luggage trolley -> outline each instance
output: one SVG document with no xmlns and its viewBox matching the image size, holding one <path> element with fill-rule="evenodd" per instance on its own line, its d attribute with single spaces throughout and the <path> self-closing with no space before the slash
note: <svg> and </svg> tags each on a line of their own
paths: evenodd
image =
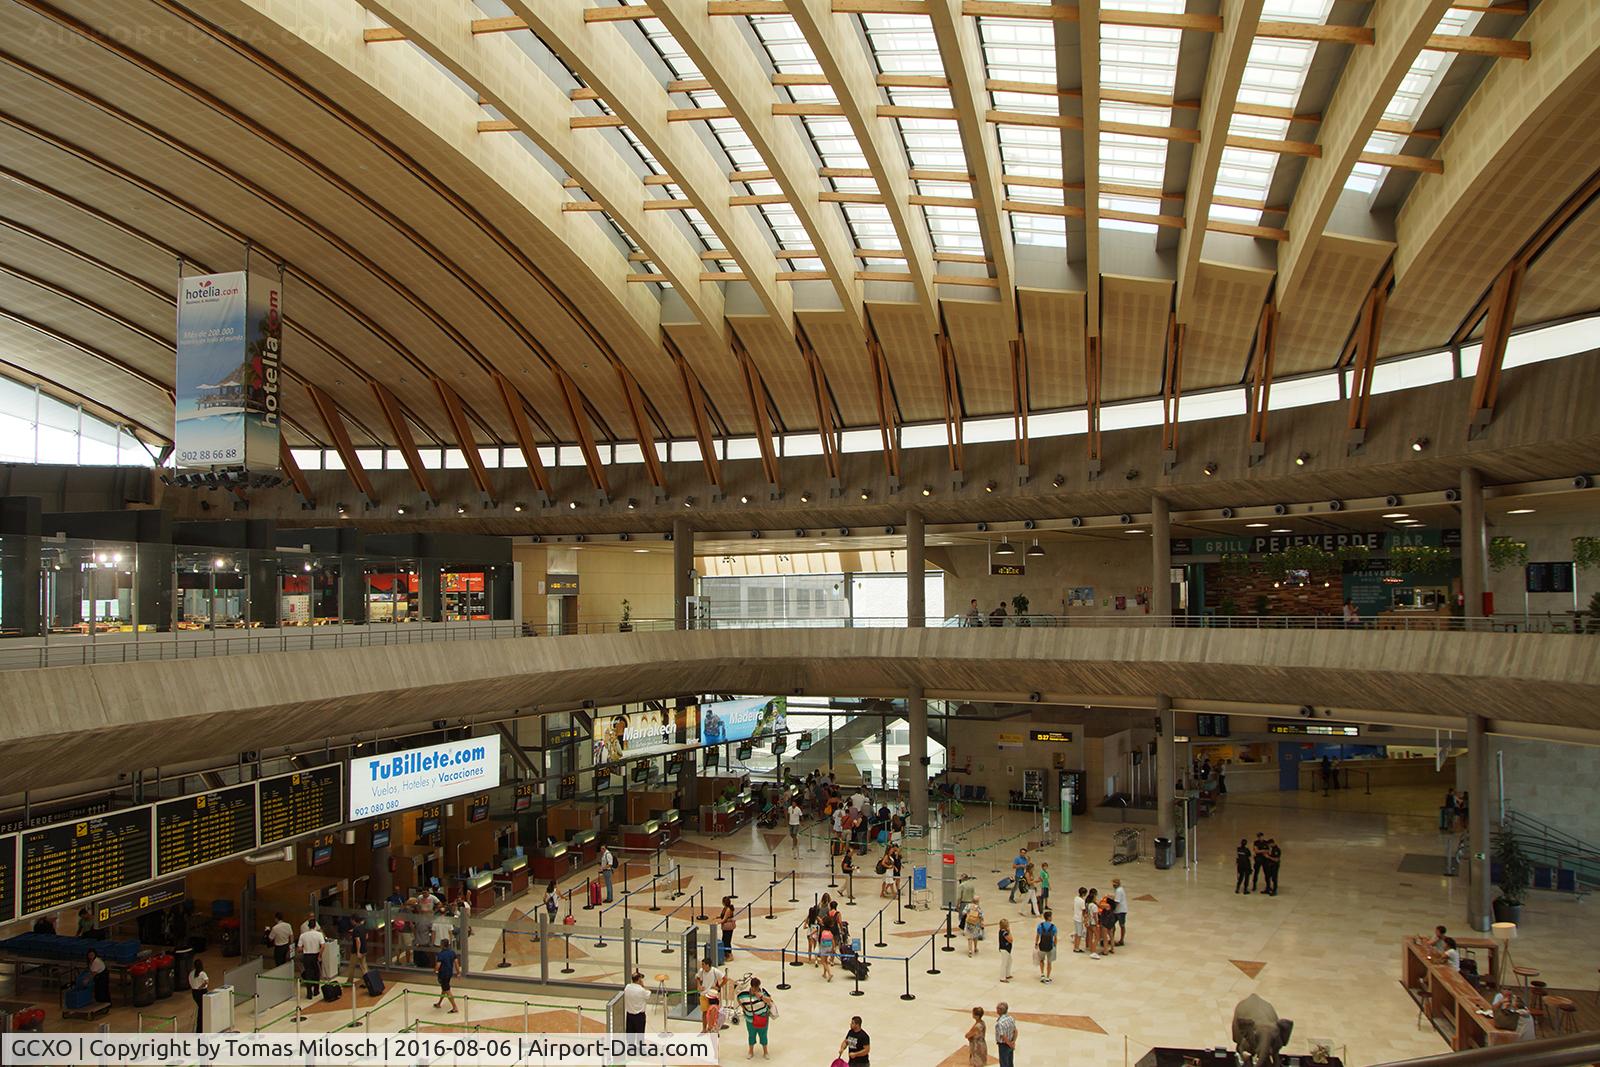
<svg viewBox="0 0 1600 1067">
<path fill-rule="evenodd" d="M 1116 831 L 1114 835 L 1112 862 L 1115 865 L 1138 861 L 1141 855 L 1142 837 L 1140 830 L 1130 827 L 1125 827 Z"/>
</svg>

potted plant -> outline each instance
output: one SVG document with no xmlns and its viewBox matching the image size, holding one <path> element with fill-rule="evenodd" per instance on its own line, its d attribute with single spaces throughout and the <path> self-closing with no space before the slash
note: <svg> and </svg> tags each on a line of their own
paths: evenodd
<svg viewBox="0 0 1600 1067">
<path fill-rule="evenodd" d="M 1264 594 L 1258 594 L 1255 600 L 1254 607 L 1254 614 L 1258 616 L 1266 616 L 1269 612 L 1269 598 Z"/>
<path fill-rule="evenodd" d="M 1498 868 L 1497 886 L 1499 893 L 1493 904 L 1495 921 L 1519 923 L 1526 892 L 1532 881 L 1533 865 L 1510 828 L 1502 827 L 1496 834 L 1493 853 L 1493 862 Z"/>
<path fill-rule="evenodd" d="M 1593 634 L 1600 634 L 1600 589 L 1591 596 L 1587 613 L 1588 618 L 1586 632 Z"/>
<path fill-rule="evenodd" d="M 631 604 L 629 600 L 625 598 L 621 602 L 621 616 L 619 624 L 619 632 L 631 632 L 632 628 L 631 621 Z"/>
<path fill-rule="evenodd" d="M 1015 625 L 1025 627 L 1030 625 L 1027 614 L 1030 601 L 1028 597 L 1019 593 L 1010 598 L 1016 620 Z"/>
</svg>

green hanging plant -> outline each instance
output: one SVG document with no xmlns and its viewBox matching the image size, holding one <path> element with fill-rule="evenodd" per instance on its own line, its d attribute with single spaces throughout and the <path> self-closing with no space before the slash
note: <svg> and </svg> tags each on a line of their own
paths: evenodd
<svg viewBox="0 0 1600 1067">
<path fill-rule="evenodd" d="M 1370 559 L 1371 549 L 1366 545 L 1347 545 L 1339 547 L 1333 555 L 1341 562 L 1364 563 Z"/>
<path fill-rule="evenodd" d="M 1528 546 L 1526 542 L 1507 537 L 1495 537 L 1490 539 L 1488 547 L 1488 560 L 1492 570 L 1498 572 L 1512 566 L 1522 566 L 1528 563 Z"/>
<path fill-rule="evenodd" d="M 1579 536 L 1572 539 L 1571 543 L 1574 563 L 1578 569 L 1589 569 L 1600 567 L 1600 536 Z"/>
<path fill-rule="evenodd" d="M 1246 553 L 1221 553 L 1219 567 L 1223 574 L 1241 575 L 1250 573 L 1252 563 L 1250 556 Z"/>
<path fill-rule="evenodd" d="M 1398 546 L 1390 549 L 1389 556 L 1391 567 L 1403 574 L 1421 577 L 1436 577 L 1448 574 L 1453 564 L 1453 557 L 1448 549 L 1439 546 L 1417 545 L 1413 546 Z"/>
<path fill-rule="evenodd" d="M 1281 563 L 1284 570 L 1320 571 L 1330 567 L 1334 560 L 1333 554 L 1317 545 L 1304 544 L 1291 546 L 1274 555 Z"/>
</svg>

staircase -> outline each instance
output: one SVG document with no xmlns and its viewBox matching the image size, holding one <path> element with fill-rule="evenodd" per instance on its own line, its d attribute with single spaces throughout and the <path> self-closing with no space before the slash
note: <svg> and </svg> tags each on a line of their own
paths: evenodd
<svg viewBox="0 0 1600 1067">
<path fill-rule="evenodd" d="M 1534 878 L 1532 888 L 1570 893 L 1580 897 L 1600 887 L 1600 846 L 1582 840 L 1550 824 L 1526 814 L 1508 810 L 1499 829 L 1510 831 L 1534 865 Z M 1492 869 L 1491 876 L 1498 878 L 1497 869 Z"/>
</svg>

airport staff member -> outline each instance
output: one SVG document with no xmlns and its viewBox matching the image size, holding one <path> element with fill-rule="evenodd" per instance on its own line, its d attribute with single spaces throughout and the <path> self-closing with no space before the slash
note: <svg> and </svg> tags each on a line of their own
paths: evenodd
<svg viewBox="0 0 1600 1067">
<path fill-rule="evenodd" d="M 321 956 L 325 943 L 325 939 L 314 918 L 307 918 L 305 931 L 301 933 L 297 943 L 297 950 L 300 958 L 301 980 L 306 989 L 308 998 L 314 1003 L 319 993 L 321 982 Z M 302 1010 L 299 1014 L 299 1019 L 303 1021 L 308 1018 Z"/>
<path fill-rule="evenodd" d="M 274 966 L 280 966 L 288 960 L 291 947 L 295 939 L 294 931 L 281 912 L 276 912 L 275 923 L 267 930 L 267 936 L 273 950 Z"/>
</svg>

